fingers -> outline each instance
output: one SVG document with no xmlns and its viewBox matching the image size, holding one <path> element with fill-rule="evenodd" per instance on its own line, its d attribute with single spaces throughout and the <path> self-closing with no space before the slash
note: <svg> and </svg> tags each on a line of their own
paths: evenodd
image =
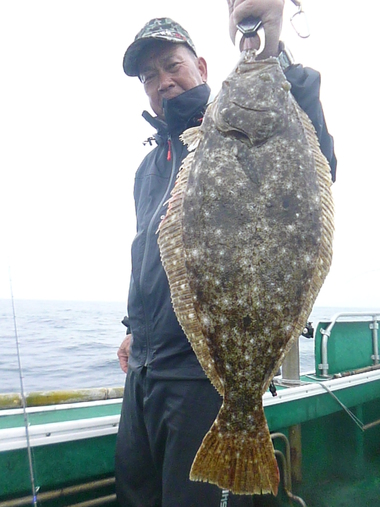
<svg viewBox="0 0 380 507">
<path fill-rule="evenodd" d="M 129 351 L 130 349 L 132 336 L 130 334 L 125 337 L 125 338 L 121 344 L 117 352 L 117 354 L 119 361 L 120 366 L 123 371 L 123 372 L 127 373 L 128 367 Z"/>
<path fill-rule="evenodd" d="M 279 37 L 281 32 L 283 11 L 284 5 L 284 0 L 227 0 L 230 15 L 229 20 L 229 30 L 231 39 L 235 43 L 237 28 L 237 24 L 247 17 L 252 16 L 261 19 L 265 31 L 266 53 L 277 55 Z M 251 48 L 258 49 L 260 45 L 259 37 L 253 37 L 243 43 L 243 49 Z"/>
<path fill-rule="evenodd" d="M 119 356 L 119 361 L 120 367 L 124 373 L 127 373 L 128 369 L 128 358 L 124 356 Z"/>
</svg>

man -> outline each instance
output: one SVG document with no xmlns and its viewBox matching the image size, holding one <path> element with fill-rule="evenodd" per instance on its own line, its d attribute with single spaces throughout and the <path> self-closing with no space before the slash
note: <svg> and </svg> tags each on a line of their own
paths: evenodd
<svg viewBox="0 0 380 507">
<path fill-rule="evenodd" d="M 126 75 L 139 77 L 147 94 L 155 117 L 144 111 L 144 118 L 158 130 L 154 138 L 157 145 L 145 158 L 136 173 L 134 193 L 137 218 L 137 233 L 132 246 L 132 271 L 128 303 L 127 336 L 118 353 L 121 364 L 127 375 L 116 453 L 116 481 L 119 504 L 124 507 L 231 507 L 260 505 L 254 497 L 233 495 L 210 484 L 189 481 L 189 472 L 197 449 L 216 416 L 222 400 L 206 377 L 188 341 L 178 323 L 171 304 L 168 282 L 161 263 L 156 232 L 180 166 L 188 151 L 178 137 L 186 129 L 200 124 L 209 99 L 210 90 L 207 84 L 207 66 L 205 60 L 197 56 L 194 45 L 189 35 L 181 26 L 169 19 L 154 19 L 146 24 L 126 51 L 123 64 Z M 315 126 L 324 152 L 334 172 L 335 162 L 332 139 L 327 132 L 319 99 L 319 75 L 314 71 L 293 65 L 279 43 L 284 0 L 229 0 L 230 14 L 230 33 L 234 36 L 236 24 L 249 15 L 261 17 L 266 33 L 266 45 L 261 57 L 279 56 L 296 99 L 309 115 Z M 257 44 L 257 39 L 242 40 L 241 48 Z"/>
</svg>

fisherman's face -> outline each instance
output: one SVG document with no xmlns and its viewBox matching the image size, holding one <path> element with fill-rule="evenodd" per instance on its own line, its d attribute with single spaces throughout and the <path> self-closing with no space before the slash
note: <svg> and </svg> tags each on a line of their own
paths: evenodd
<svg viewBox="0 0 380 507">
<path fill-rule="evenodd" d="M 171 99 L 186 91 L 206 82 L 207 76 L 207 66 L 204 58 L 197 58 L 191 50 L 186 45 L 162 41 L 158 41 L 150 47 L 144 56 L 140 59 L 139 66 L 139 76 L 144 86 L 145 91 L 148 96 L 151 106 L 156 115 L 164 120 L 163 104 L 162 106 L 163 99 Z"/>
</svg>

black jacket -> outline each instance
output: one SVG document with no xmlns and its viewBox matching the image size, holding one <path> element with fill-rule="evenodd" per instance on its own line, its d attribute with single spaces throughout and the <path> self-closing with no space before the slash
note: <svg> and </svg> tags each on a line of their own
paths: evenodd
<svg viewBox="0 0 380 507">
<path fill-rule="evenodd" d="M 200 124 L 209 98 L 209 89 L 207 85 L 201 85 L 167 102 L 164 107 L 166 123 L 152 117 L 147 113 L 143 113 L 147 120 L 158 130 L 154 138 L 158 145 L 145 157 L 136 174 L 134 193 L 137 221 L 137 233 L 132 245 L 132 270 L 128 302 L 128 318 L 123 321 L 131 330 L 133 339 L 129 360 L 129 369 L 139 370 L 147 366 L 147 375 L 153 378 L 180 379 L 196 379 L 206 377 L 191 347 L 178 322 L 171 304 L 170 293 L 167 278 L 161 263 L 156 233 L 162 216 L 166 213 L 164 205 L 169 196 L 182 161 L 187 154 L 187 150 L 178 137 L 186 128 Z M 297 101 L 309 116 L 315 126 L 320 142 L 322 150 L 330 163 L 333 180 L 335 177 L 336 161 L 333 148 L 333 140 L 327 131 L 319 98 L 320 76 L 316 71 L 298 65 L 290 67 L 286 74 L 292 86 L 292 91 Z"/>
</svg>

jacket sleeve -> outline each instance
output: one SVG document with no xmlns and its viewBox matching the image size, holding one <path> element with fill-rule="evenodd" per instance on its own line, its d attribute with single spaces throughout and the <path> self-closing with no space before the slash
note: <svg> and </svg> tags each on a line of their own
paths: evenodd
<svg viewBox="0 0 380 507">
<path fill-rule="evenodd" d="M 322 152 L 330 164 L 332 180 L 335 181 L 336 177 L 336 172 L 337 160 L 334 151 L 334 142 L 333 138 L 328 132 L 320 99 L 320 87 L 321 79 L 318 71 L 298 65 L 291 65 L 285 72 L 286 77 L 292 86 L 292 93 L 301 108 L 306 112 L 313 124 L 317 134 Z"/>
</svg>

